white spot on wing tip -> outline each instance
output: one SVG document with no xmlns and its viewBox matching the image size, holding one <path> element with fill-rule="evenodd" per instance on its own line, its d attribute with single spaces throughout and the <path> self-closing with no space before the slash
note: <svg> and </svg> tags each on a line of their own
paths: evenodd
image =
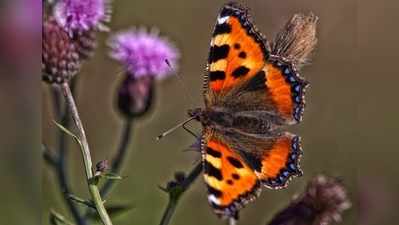
<svg viewBox="0 0 399 225">
<path fill-rule="evenodd" d="M 221 204 L 220 203 L 219 199 L 217 199 L 215 195 L 211 194 L 209 195 L 208 196 L 208 201 L 217 205 Z"/>
<path fill-rule="evenodd" d="M 226 17 L 219 17 L 217 18 L 217 22 L 218 24 L 222 24 L 226 22 L 229 18 L 229 16 L 224 16 Z"/>
</svg>

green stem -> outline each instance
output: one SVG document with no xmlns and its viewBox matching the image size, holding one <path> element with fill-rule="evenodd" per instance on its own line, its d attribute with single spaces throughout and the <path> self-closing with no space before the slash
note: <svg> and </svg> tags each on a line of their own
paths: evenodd
<svg viewBox="0 0 399 225">
<path fill-rule="evenodd" d="M 178 203 L 178 200 L 170 199 L 169 201 L 166 209 L 161 220 L 160 225 L 165 225 L 169 224 L 170 221 L 174 213 Z"/>
<path fill-rule="evenodd" d="M 94 182 L 92 182 L 94 175 L 93 176 L 92 163 L 91 156 L 89 147 L 85 132 L 81 121 L 78 112 L 71 90 L 68 83 L 64 83 L 61 85 L 63 94 L 65 98 L 67 106 L 69 109 L 73 120 L 77 128 L 78 132 L 78 136 L 81 142 L 81 150 L 84 163 L 85 171 L 86 176 L 89 190 L 92 200 L 95 206 L 103 224 L 106 225 L 112 225 L 112 222 L 105 208 L 98 188 Z"/>
<path fill-rule="evenodd" d="M 190 189 L 189 188 L 196 179 L 200 174 L 202 171 L 202 164 L 200 161 L 194 168 L 190 173 L 179 186 L 180 190 L 176 192 L 173 192 L 173 189 L 169 194 L 169 201 L 162 218 L 160 224 L 161 225 L 167 225 L 169 224 L 172 217 L 178 204 L 180 198 L 186 190 Z"/>
<path fill-rule="evenodd" d="M 58 138 L 59 149 L 57 161 L 54 168 L 57 173 L 57 177 L 60 188 L 67 205 L 75 221 L 79 225 L 88 225 L 87 221 L 84 219 L 76 205 L 72 200 L 67 197 L 72 192 L 70 186 L 67 173 L 67 156 L 68 152 L 67 143 L 65 132 L 59 132 L 59 140 Z M 68 111 L 62 107 L 61 102 L 62 95 L 59 88 L 52 88 L 53 92 L 54 104 L 55 112 L 57 116 L 57 119 L 61 121 L 62 125 L 68 129 L 70 121 Z"/>
<path fill-rule="evenodd" d="M 132 138 L 133 119 L 127 119 L 125 122 L 121 140 L 115 156 L 112 161 L 110 171 L 115 174 L 119 174 L 123 163 L 124 158 L 125 159 L 130 139 Z M 100 191 L 102 197 L 105 198 L 106 196 L 112 188 L 115 183 L 115 180 L 107 179 L 101 188 Z"/>
</svg>

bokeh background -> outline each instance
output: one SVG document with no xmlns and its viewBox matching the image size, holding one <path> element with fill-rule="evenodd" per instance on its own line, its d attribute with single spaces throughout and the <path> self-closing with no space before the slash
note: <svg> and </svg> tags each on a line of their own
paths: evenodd
<svg viewBox="0 0 399 225">
<path fill-rule="evenodd" d="M 364 188 L 389 182 L 390 176 L 380 176 L 383 170 L 361 162 L 365 159 L 371 159 L 382 168 L 392 157 L 378 157 L 384 148 L 393 147 L 394 133 L 396 115 L 387 107 L 391 82 L 386 80 L 390 75 L 381 73 L 368 75 L 368 71 L 377 69 L 379 64 L 364 64 L 357 59 L 359 45 L 366 44 L 357 39 L 363 33 L 359 18 L 359 5 L 354 1 L 313 1 L 245 1 L 245 5 L 249 7 L 254 20 L 260 30 L 271 40 L 277 32 L 294 13 L 311 11 L 320 17 L 318 28 L 319 43 L 310 66 L 305 67 L 301 73 L 312 83 L 307 95 L 307 106 L 303 123 L 294 127 L 292 131 L 302 136 L 304 153 L 302 164 L 305 176 L 294 180 L 287 189 L 279 191 L 264 190 L 260 198 L 241 212 L 241 224 L 255 225 L 264 224 L 279 210 L 285 206 L 295 193 L 302 191 L 307 181 L 316 174 L 323 173 L 340 177 L 348 188 L 350 196 L 354 204 L 352 209 L 344 213 L 344 224 L 356 224 L 359 220 L 357 201 Z M 152 113 L 135 123 L 134 135 L 122 174 L 128 177 L 115 188 L 107 203 L 133 204 L 134 210 L 115 218 L 115 224 L 158 224 L 167 202 L 167 196 L 158 189 L 157 185 L 164 185 L 172 178 L 175 171 L 190 171 L 199 155 L 193 152 L 181 152 L 195 141 L 188 133 L 181 129 L 159 142 L 154 139 L 159 133 L 185 119 L 187 109 L 202 105 L 202 80 L 209 47 L 210 37 L 217 13 L 224 1 L 114 1 L 111 27 L 114 32 L 134 26 L 158 27 L 163 35 L 175 42 L 182 54 L 179 70 L 189 93 L 181 85 L 177 78 L 173 77 L 158 84 L 156 88 L 156 100 Z M 115 109 L 116 89 L 119 83 L 121 67 L 107 56 L 109 50 L 106 45 L 107 35 L 102 35 L 95 57 L 85 65 L 79 76 L 77 91 L 78 104 L 88 135 L 94 160 L 110 159 L 115 152 L 123 126 L 123 120 Z M 224 224 L 212 212 L 206 201 L 206 191 L 200 178 L 183 198 L 171 224 Z M 43 218 L 47 216 L 48 208 L 64 209 L 54 175 L 48 168 L 43 167 Z M 74 190 L 82 196 L 87 196 L 79 150 L 72 148 L 70 170 Z M 43 140 L 51 145 L 51 138 L 54 131 L 48 87 L 43 84 L 43 123 Z M 372 170 L 368 177 L 359 176 L 365 170 Z M 185 97 L 190 94 L 194 100 Z M 383 51 L 377 47 L 374 51 Z M 370 24 L 375 20 L 370 17 Z"/>
<path fill-rule="evenodd" d="M 397 137 L 399 125 L 399 111 L 397 85 L 399 81 L 397 66 L 399 33 L 397 26 L 398 17 L 396 11 L 399 5 L 396 1 L 369 3 L 351 0 L 331 1 L 301 0 L 274 1 L 268 0 L 240 1 L 250 8 L 255 23 L 262 33 L 270 40 L 294 13 L 312 11 L 319 17 L 318 34 L 319 41 L 311 65 L 304 67 L 302 74 L 312 83 L 307 93 L 307 105 L 303 122 L 289 130 L 302 136 L 304 155 L 301 165 L 305 176 L 293 180 L 286 190 L 274 191 L 265 189 L 259 199 L 249 205 L 242 211 L 240 224 L 256 225 L 265 224 L 273 215 L 287 204 L 294 194 L 302 191 L 306 183 L 316 174 L 323 173 L 340 177 L 348 188 L 353 207 L 344 213 L 342 224 L 351 225 L 396 224 L 399 182 L 396 177 L 399 171 L 396 161 L 399 157 Z M 122 173 L 128 177 L 118 184 L 111 194 L 107 204 L 116 203 L 131 204 L 133 209 L 114 218 L 114 224 L 158 224 L 167 203 L 167 195 L 158 189 L 158 185 L 164 185 L 172 178 L 175 171 L 190 171 L 199 156 L 196 152 L 181 152 L 195 141 L 183 128 L 159 142 L 154 139 L 159 133 L 185 119 L 187 109 L 202 105 L 202 82 L 209 46 L 210 37 L 217 13 L 224 1 L 186 1 L 180 0 L 158 1 L 142 1 L 115 0 L 113 4 L 113 17 L 110 26 L 113 31 L 142 26 L 159 28 L 162 34 L 174 42 L 181 52 L 179 71 L 189 92 L 188 94 L 175 76 L 157 84 L 154 110 L 144 118 L 136 121 L 132 139 Z M 43 224 L 48 224 L 49 209 L 53 208 L 65 215 L 69 216 L 56 183 L 55 174 L 43 162 L 40 166 L 32 162 L 34 150 L 40 151 L 40 126 L 42 131 L 41 141 L 54 148 L 55 131 L 49 86 L 33 81 L 33 73 L 12 69 L 23 67 L 8 61 L 11 55 L 2 48 L 0 99 L 4 106 L 2 141 L 4 160 L 0 165 L 3 182 L 1 192 L 6 195 L 0 207 L 0 219 L 10 225 L 33 224 L 37 222 L 35 215 L 39 210 Z M 95 56 L 82 67 L 77 87 L 77 101 L 90 143 L 94 162 L 112 158 L 118 144 L 124 121 L 115 109 L 116 89 L 120 80 L 121 67 L 108 57 L 108 49 L 105 43 L 110 34 L 101 34 Z M 207 203 L 205 186 L 199 178 L 182 199 L 171 224 L 180 225 L 225 224 L 212 213 Z M 75 145 L 71 141 L 69 158 L 70 178 L 74 192 L 83 197 L 88 197 L 80 154 Z M 1 42 L 5 46 L 15 42 L 13 37 Z M 41 198 L 36 191 L 41 178 Z M 194 102 L 190 100 L 186 95 L 193 95 Z M 39 71 L 40 66 L 28 68 Z M 200 126 L 194 125 L 194 129 L 200 130 Z"/>
</svg>

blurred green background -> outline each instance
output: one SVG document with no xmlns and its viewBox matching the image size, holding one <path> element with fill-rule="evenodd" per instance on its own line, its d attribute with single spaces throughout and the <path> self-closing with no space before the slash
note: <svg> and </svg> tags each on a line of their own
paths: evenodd
<svg viewBox="0 0 399 225">
<path fill-rule="evenodd" d="M 266 224 L 274 214 L 288 204 L 293 195 L 303 190 L 307 181 L 316 174 L 323 173 L 340 177 L 348 188 L 353 207 L 343 215 L 345 225 L 360 224 L 393 224 L 398 215 L 394 215 L 394 204 L 399 200 L 395 192 L 399 184 L 396 178 L 398 171 L 396 160 L 399 156 L 397 152 L 398 116 L 399 112 L 397 86 L 399 81 L 394 54 L 398 49 L 391 44 L 397 40 L 399 32 L 385 36 L 386 30 L 397 26 L 397 21 L 386 14 L 395 7 L 378 4 L 364 7 L 353 0 L 341 1 L 291 0 L 287 1 L 251 0 L 242 3 L 249 7 L 255 23 L 261 32 L 270 40 L 294 13 L 312 11 L 319 17 L 318 32 L 319 41 L 310 66 L 303 67 L 302 73 L 311 84 L 306 96 L 307 102 L 303 123 L 292 128 L 292 132 L 302 135 L 304 155 L 301 165 L 305 176 L 293 180 L 286 190 L 274 191 L 265 189 L 259 199 L 249 205 L 242 211 L 240 224 L 253 225 Z M 142 26 L 159 28 L 162 35 L 175 42 L 181 53 L 179 72 L 191 93 L 185 93 L 176 76 L 157 84 L 155 105 L 152 112 L 145 118 L 135 122 L 134 134 L 122 172 L 127 178 L 118 184 L 108 199 L 107 204 L 118 203 L 132 204 L 134 209 L 114 219 L 114 224 L 158 224 L 167 203 L 167 196 L 156 187 L 171 180 L 175 171 L 189 171 L 199 156 L 196 152 L 181 152 L 195 141 L 183 128 L 159 142 L 154 141 L 156 136 L 185 118 L 187 109 L 202 105 L 202 82 L 209 46 L 211 32 L 219 9 L 224 1 L 186 1 L 180 0 L 158 1 L 130 1 L 114 0 L 113 5 L 113 17 L 110 26 L 113 31 Z M 101 34 L 95 57 L 85 64 L 79 76 L 77 102 L 87 132 L 94 162 L 111 158 L 115 152 L 124 122 L 115 109 L 116 89 L 120 80 L 121 67 L 107 56 L 109 50 L 105 43 L 109 34 Z M 225 224 L 213 214 L 207 203 L 206 192 L 202 179 L 198 179 L 194 185 L 183 197 L 171 224 L 178 225 Z M 49 209 L 53 208 L 68 216 L 53 173 L 48 166 L 42 165 L 42 223 L 47 225 Z M 69 174 L 74 192 L 83 197 L 88 197 L 80 154 L 74 143 L 70 142 Z M 52 122 L 54 118 L 48 85 L 42 84 L 42 141 L 53 148 L 56 129 Z M 358 199 L 363 203 L 364 212 L 359 213 Z M 182 95 L 193 95 L 193 103 Z"/>
</svg>

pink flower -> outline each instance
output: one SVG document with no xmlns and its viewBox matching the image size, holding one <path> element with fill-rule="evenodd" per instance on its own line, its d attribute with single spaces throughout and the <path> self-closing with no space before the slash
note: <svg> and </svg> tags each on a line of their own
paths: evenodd
<svg viewBox="0 0 399 225">
<path fill-rule="evenodd" d="M 179 53 L 175 46 L 167 40 L 165 38 L 159 37 L 158 32 L 154 29 L 149 32 L 144 28 L 139 29 L 133 29 L 115 34 L 110 40 L 109 45 L 111 48 L 110 56 L 121 63 L 130 74 L 136 77 L 147 76 L 153 76 L 158 79 L 162 79 L 174 72 L 177 66 L 177 61 L 179 57 Z M 165 62 L 168 61 L 170 65 Z"/>
<path fill-rule="evenodd" d="M 109 22 L 111 10 L 110 9 L 110 5 L 108 0 L 59 0 L 55 6 L 54 11 L 54 16 L 57 21 L 68 33 L 75 32 L 80 32 L 89 30 L 94 29 L 105 30 L 109 30 L 104 24 L 105 22 Z"/>
</svg>

